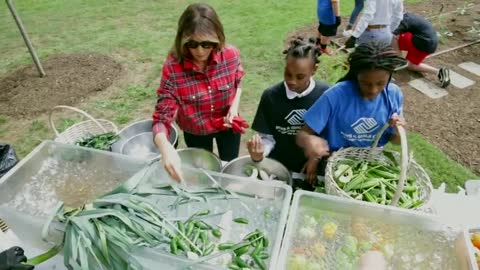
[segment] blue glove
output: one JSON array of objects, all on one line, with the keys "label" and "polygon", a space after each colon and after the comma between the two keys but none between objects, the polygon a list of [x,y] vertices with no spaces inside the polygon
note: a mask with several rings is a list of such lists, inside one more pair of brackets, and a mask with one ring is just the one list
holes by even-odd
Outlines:
[{"label": "blue glove", "polygon": [[13,247],[1,253],[0,254],[0,270],[29,270],[34,269],[34,266],[30,265],[22,264],[27,261],[27,259],[22,248],[18,247]]}]

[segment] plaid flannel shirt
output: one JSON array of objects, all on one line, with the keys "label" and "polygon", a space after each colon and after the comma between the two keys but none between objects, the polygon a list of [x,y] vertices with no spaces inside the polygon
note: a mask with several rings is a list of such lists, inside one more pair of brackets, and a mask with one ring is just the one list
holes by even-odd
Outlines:
[{"label": "plaid flannel shirt", "polygon": [[177,125],[184,131],[196,135],[204,135],[213,134],[221,131],[213,123],[213,119],[226,116],[233,101],[237,90],[240,86],[244,71],[241,63],[239,50],[230,46],[213,53],[211,59],[204,72],[199,71],[198,67],[191,61],[187,59],[183,63],[179,63],[173,56],[169,56],[163,65],[161,82],[157,92],[158,98],[153,117],[153,133],[164,132],[168,133],[171,124],[176,118]]}]

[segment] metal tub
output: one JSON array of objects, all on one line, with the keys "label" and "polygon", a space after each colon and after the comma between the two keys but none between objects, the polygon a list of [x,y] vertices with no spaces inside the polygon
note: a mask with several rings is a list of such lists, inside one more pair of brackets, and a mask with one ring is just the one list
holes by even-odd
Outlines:
[{"label": "metal tub", "polygon": [[[120,153],[134,157],[139,158],[151,159],[160,155],[160,153],[153,142],[152,123],[152,119],[147,119],[145,120],[137,121],[125,127],[119,131],[119,140],[112,145],[112,152]],[[171,127],[169,140],[172,145],[176,144],[178,140],[178,131],[173,124]]]},{"label": "metal tub", "polygon": [[292,178],[290,173],[287,168],[277,161],[273,159],[268,158],[264,158],[261,162],[253,162],[249,155],[239,157],[227,163],[222,169],[222,173],[230,174],[239,176],[248,177],[245,173],[245,167],[250,165],[262,170],[269,174],[273,174],[277,176],[278,180],[282,181],[289,185],[293,184],[292,183]]},{"label": "metal tub", "polygon": [[297,191],[294,197],[276,269],[356,269],[360,256],[369,250],[380,250],[388,263],[389,268],[398,270],[405,269],[449,269],[468,270],[473,269],[472,262],[464,232],[461,228],[451,227],[442,224],[437,217],[419,212],[391,207],[378,205],[321,194],[304,191]]}]

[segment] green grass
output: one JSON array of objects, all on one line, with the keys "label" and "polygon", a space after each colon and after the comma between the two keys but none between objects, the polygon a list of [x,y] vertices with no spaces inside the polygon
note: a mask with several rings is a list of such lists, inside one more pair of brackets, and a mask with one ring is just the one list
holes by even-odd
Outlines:
[{"label": "green grass", "polygon": [[[138,0],[140,1],[95,0],[43,1],[26,0],[14,2],[39,55],[43,61],[49,56],[60,53],[95,52],[111,55],[120,55],[123,63],[132,70],[142,63],[150,64],[151,68],[144,75],[146,81],[133,83],[110,98],[99,99],[86,105],[85,111],[100,111],[108,115],[113,115],[111,120],[118,124],[125,124],[131,121],[134,113],[146,108],[153,108],[155,93],[162,64],[174,39],[177,21],[185,6],[195,1],[164,0],[160,1]],[[246,0],[242,1],[222,0],[207,1],[215,8],[224,25],[227,41],[240,49],[246,73],[243,83],[243,92],[241,108],[242,115],[251,123],[262,91],[273,84],[283,80],[284,57],[282,53],[284,41],[286,34],[316,21],[316,1],[303,2],[283,0]],[[450,159],[417,134],[411,134],[410,148],[414,151],[416,159],[431,174],[434,184],[443,181],[448,182],[450,190],[467,179],[475,177],[471,172]],[[4,2],[0,3],[0,74],[5,74],[24,64],[30,64],[31,61],[21,38]],[[29,129],[13,143],[22,157],[42,140],[52,136],[44,122],[33,121]],[[320,65],[316,78],[333,83],[344,74],[343,68],[335,65],[342,62],[345,56],[341,59],[322,56]],[[348,16],[353,7],[354,1],[342,1],[342,16]],[[59,120],[58,127],[62,131],[78,119],[65,118]],[[10,124],[2,124],[0,116],[0,141]],[[420,0],[408,0],[407,2],[417,2]],[[246,139],[252,133],[248,132]]]},{"label": "green grass", "polygon": [[[416,133],[409,133],[408,138],[408,143],[409,151],[413,153],[413,157],[426,171],[430,177],[434,187],[438,187],[443,181],[446,184],[448,192],[454,192],[458,191],[457,186],[463,186],[465,180],[479,178],[468,169],[456,162],[452,160],[439,149],[431,144],[422,136]],[[400,147],[389,145],[388,147],[395,150],[400,151]]]},{"label": "green grass", "polygon": [[15,142],[14,147],[19,157],[23,157],[27,155],[32,149],[48,137],[49,131],[47,124],[39,120],[33,120],[27,132],[19,136],[20,138]]},{"label": "green grass", "polygon": [[[155,99],[155,89],[138,86],[130,86],[122,92],[117,96],[112,99],[96,101],[93,105],[96,109],[105,110],[109,110],[115,113],[115,117],[112,120],[118,124],[125,124],[132,120],[131,112],[135,110],[147,101],[151,101]],[[153,112],[153,106],[152,109]]]}]

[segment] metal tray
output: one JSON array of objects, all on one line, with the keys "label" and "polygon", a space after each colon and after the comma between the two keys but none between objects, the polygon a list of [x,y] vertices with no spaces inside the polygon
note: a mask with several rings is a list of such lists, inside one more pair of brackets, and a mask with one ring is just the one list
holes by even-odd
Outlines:
[{"label": "metal tray", "polygon": [[[299,262],[298,255],[302,258],[305,244],[315,252],[305,255],[319,257],[315,262],[322,263],[327,267],[319,269],[332,269],[330,265],[337,262],[339,249],[343,254],[352,254],[345,251],[346,239],[357,243],[354,255],[346,260],[351,268],[336,265],[336,269],[355,269],[357,257],[370,248],[382,249],[384,254],[388,253],[387,260],[393,269],[437,269],[429,267],[417,268],[423,264],[427,264],[441,260],[436,265],[439,269],[474,269],[472,265],[466,238],[462,229],[447,226],[441,223],[435,216],[415,211],[401,209],[388,206],[377,205],[316,193],[304,191],[297,191],[294,197],[276,269],[289,269]],[[327,223],[332,223],[338,226],[332,236],[332,230],[326,228]],[[414,256],[411,262],[405,264],[404,260],[410,256]],[[434,252],[422,252],[431,247],[437,251]],[[449,255],[442,257],[438,252],[444,252]],[[309,227],[314,228],[314,235],[311,230],[305,230]],[[456,266],[451,268],[445,263],[450,263]],[[377,228],[384,230],[382,233],[378,233]],[[435,237],[428,238],[431,234]],[[424,236],[429,241],[424,241]],[[317,242],[322,248],[318,248]],[[418,250],[422,250],[419,254]]]}]

